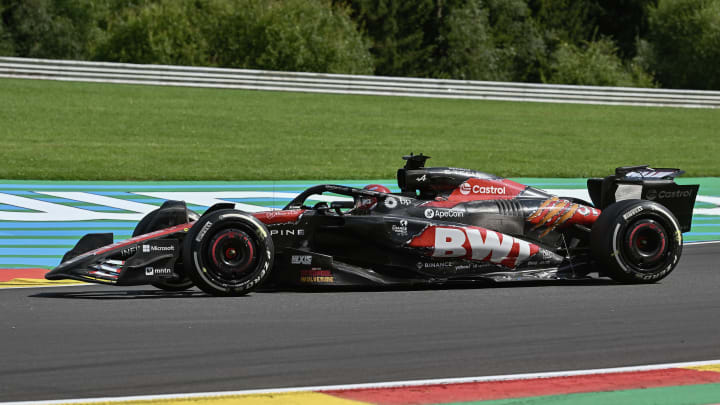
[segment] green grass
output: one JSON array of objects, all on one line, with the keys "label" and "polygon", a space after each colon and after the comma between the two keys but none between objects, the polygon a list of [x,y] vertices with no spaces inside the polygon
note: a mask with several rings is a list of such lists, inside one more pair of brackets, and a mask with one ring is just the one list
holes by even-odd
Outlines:
[{"label": "green grass", "polygon": [[402,163],[399,156],[414,151],[432,156],[431,165],[466,167],[507,176],[580,177],[610,174],[617,165],[646,164],[684,168],[692,176],[720,176],[720,110],[632,107],[332,95],[0,79],[0,179],[117,180],[226,180],[391,178]]}]

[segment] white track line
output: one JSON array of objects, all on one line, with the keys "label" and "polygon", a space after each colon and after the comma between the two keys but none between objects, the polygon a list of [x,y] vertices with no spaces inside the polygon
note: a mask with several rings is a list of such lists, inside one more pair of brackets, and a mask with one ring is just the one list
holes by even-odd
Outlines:
[{"label": "white track line", "polygon": [[697,245],[713,244],[717,244],[720,243],[720,240],[716,240],[714,241],[702,241],[690,242],[686,242],[683,244],[684,246]]},{"label": "white track line", "polygon": [[686,367],[694,367],[720,364],[720,359],[705,361],[689,362],[597,369],[503,375],[456,378],[416,380],[342,385],[318,386],[272,389],[264,389],[176,394],[134,396],[74,399],[43,401],[0,402],[3,405],[26,405],[88,403],[160,400],[226,396],[274,394],[302,392],[315,392],[345,390],[370,389],[425,386],[430,385],[442,385],[468,383],[562,377],[567,377],[596,374],[605,374],[647,371]]}]

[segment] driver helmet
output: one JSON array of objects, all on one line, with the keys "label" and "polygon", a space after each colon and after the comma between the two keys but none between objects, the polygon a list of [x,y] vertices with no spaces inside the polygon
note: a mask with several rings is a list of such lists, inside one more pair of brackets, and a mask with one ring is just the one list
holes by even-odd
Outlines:
[{"label": "driver helmet", "polygon": [[[377,198],[367,196],[363,196],[356,201],[355,209],[365,210],[369,210],[373,208],[377,205]],[[371,184],[364,187],[363,189],[373,191],[384,193],[390,193],[391,191],[386,187],[382,185],[378,184]]]}]

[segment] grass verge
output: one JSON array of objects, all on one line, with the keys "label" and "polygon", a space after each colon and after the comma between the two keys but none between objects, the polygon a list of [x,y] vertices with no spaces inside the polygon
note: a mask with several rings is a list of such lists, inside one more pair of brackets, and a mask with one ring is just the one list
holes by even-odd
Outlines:
[{"label": "grass verge", "polygon": [[312,94],[0,79],[0,179],[98,180],[258,180],[391,178],[402,163],[399,156],[414,151],[432,156],[431,165],[465,167],[507,176],[560,177],[581,177],[609,175],[616,166],[634,164],[680,167],[693,176],[720,176],[720,110],[603,106]]}]

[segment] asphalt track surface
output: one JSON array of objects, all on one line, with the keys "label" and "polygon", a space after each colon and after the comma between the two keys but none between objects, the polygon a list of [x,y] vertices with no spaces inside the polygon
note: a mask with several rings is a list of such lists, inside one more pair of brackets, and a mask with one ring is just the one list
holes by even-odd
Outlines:
[{"label": "asphalt track surface", "polygon": [[0,290],[0,401],[59,399],[290,387],[567,370],[720,359],[720,244],[686,245],[680,266],[666,279],[655,285],[620,285],[609,282],[518,284],[492,287],[418,290],[316,292],[259,292],[240,298],[212,298],[195,291],[170,295],[146,288],[122,288],[93,286],[17,289]]}]

